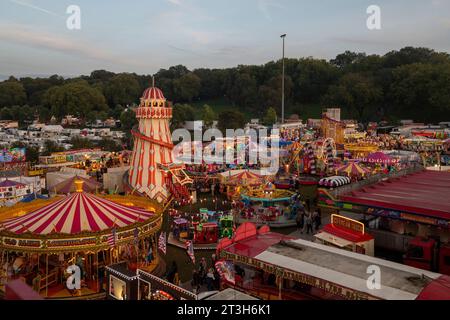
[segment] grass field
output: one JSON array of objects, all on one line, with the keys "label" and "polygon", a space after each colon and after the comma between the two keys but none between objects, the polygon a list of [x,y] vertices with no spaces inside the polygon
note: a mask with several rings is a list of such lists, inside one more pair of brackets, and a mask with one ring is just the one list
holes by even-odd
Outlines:
[{"label": "grass field", "polygon": [[[201,117],[201,112],[203,105],[207,104],[218,114],[223,111],[232,110],[238,110],[244,113],[247,121],[253,118],[257,118],[258,116],[251,112],[242,110],[240,107],[234,106],[228,101],[224,98],[222,99],[206,100],[198,101],[191,103],[194,108],[196,112],[196,118]],[[300,118],[305,121],[310,118],[321,118],[322,108],[319,104],[301,104],[299,105],[287,105],[285,111],[285,117],[287,118],[293,114],[298,114]],[[278,116],[281,116],[281,107],[279,107],[277,111]]]}]

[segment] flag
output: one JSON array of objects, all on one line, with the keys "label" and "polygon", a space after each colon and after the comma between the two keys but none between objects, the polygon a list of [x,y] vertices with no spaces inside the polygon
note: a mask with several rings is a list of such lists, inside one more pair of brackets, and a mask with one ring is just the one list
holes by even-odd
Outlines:
[{"label": "flag", "polygon": [[158,248],[162,253],[166,254],[166,234],[165,232],[161,232],[158,243]]},{"label": "flag", "polygon": [[195,263],[195,259],[194,250],[193,241],[188,240],[187,242],[186,240],[186,245],[187,253],[194,265]]},{"label": "flag", "polygon": [[113,228],[110,235],[108,237],[107,243],[108,243],[110,247],[114,247],[116,245],[117,237],[116,230],[117,229]]}]

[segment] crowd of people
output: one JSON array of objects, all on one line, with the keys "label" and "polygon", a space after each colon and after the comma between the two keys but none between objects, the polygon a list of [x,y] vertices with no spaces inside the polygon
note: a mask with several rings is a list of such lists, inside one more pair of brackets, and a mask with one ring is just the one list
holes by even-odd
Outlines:
[{"label": "crowd of people", "polygon": [[210,263],[207,262],[206,258],[201,258],[198,268],[194,268],[192,275],[191,285],[194,293],[198,294],[203,286],[206,286],[207,291],[219,290],[220,286],[220,276],[215,268],[215,264],[217,261],[216,255],[212,254]]}]

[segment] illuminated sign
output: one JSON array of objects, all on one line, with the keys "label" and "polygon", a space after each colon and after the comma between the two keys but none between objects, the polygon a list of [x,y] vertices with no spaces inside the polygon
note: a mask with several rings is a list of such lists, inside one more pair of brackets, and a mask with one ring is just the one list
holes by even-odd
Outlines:
[{"label": "illuminated sign", "polygon": [[364,224],[358,221],[342,216],[334,214],[332,214],[331,217],[331,223],[336,226],[341,227],[355,231],[364,234]]},{"label": "illuminated sign", "polygon": [[329,293],[351,300],[374,300],[376,298],[365,293],[338,285],[329,281],[286,269],[255,259],[250,258],[246,256],[242,256],[231,253],[225,251],[221,251],[221,255],[224,259],[231,260],[251,266],[268,273],[275,274],[276,276],[295,281],[321,289]]}]

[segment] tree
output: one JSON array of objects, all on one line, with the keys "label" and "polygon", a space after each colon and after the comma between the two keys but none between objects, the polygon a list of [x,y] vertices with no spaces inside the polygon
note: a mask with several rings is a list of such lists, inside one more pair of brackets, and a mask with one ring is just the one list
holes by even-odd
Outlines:
[{"label": "tree", "polygon": [[8,80],[0,83],[0,106],[6,107],[16,105],[22,105],[26,103],[27,99],[26,93],[24,88],[22,84],[16,80]]},{"label": "tree", "polygon": [[214,120],[216,120],[216,115],[212,108],[209,105],[205,104],[202,109],[202,118],[204,125],[206,128],[210,128],[213,124]]},{"label": "tree", "polygon": [[277,114],[274,108],[270,107],[269,107],[263,120],[264,125],[270,126],[271,125],[275,124],[277,120]]},{"label": "tree", "polygon": [[123,131],[129,132],[134,126],[138,124],[138,121],[137,121],[135,112],[131,109],[126,109],[128,110],[123,111],[121,115],[120,116],[121,126]]},{"label": "tree", "polygon": [[186,121],[194,121],[195,117],[195,111],[193,107],[187,104],[176,104],[173,108],[173,113],[171,121],[171,130],[174,130],[179,128],[183,126]]},{"label": "tree", "polygon": [[348,112],[354,116],[360,121],[364,121],[373,118],[374,113],[377,111],[375,107],[382,97],[382,89],[375,85],[372,79],[361,74],[357,73],[349,73],[342,77],[337,86],[331,86],[323,100],[324,104],[332,106],[341,106]]},{"label": "tree", "polygon": [[238,72],[231,75],[228,81],[230,82],[227,92],[227,95],[234,104],[246,109],[255,109],[257,105],[257,82],[252,76],[247,73],[242,73]]},{"label": "tree", "polygon": [[447,119],[450,113],[450,63],[437,65],[423,64],[417,64],[403,65],[393,70],[393,81],[390,89],[390,94],[395,105],[395,114],[399,115],[408,114],[411,118],[424,121],[438,121],[441,119]]},{"label": "tree", "polygon": [[201,83],[200,78],[196,75],[194,73],[190,72],[175,80],[173,82],[174,93],[177,101],[186,101],[191,102],[194,98],[198,96],[201,87]]},{"label": "tree", "polygon": [[114,76],[110,79],[105,88],[104,91],[105,96],[108,102],[109,106],[113,107],[118,104],[125,105],[133,103],[137,101],[142,90],[135,76],[131,74],[126,73],[122,73]]},{"label": "tree", "polygon": [[70,144],[72,144],[72,148],[70,148],[74,150],[81,149],[89,149],[94,147],[94,145],[92,141],[86,138],[78,137],[74,137],[70,139]]},{"label": "tree", "polygon": [[64,150],[64,148],[60,146],[55,142],[51,140],[45,140],[44,143],[44,150],[42,154],[45,156],[48,156],[55,152],[60,152]]},{"label": "tree", "polygon": [[115,141],[111,139],[107,138],[105,138],[98,142],[98,146],[104,151],[117,152],[122,150],[122,146]]},{"label": "tree", "polygon": [[221,130],[223,135],[227,134],[226,133],[226,129],[238,129],[242,128],[243,130],[245,123],[245,119],[244,114],[238,111],[233,110],[229,110],[227,111],[223,111],[219,113],[218,120],[218,129]]},{"label": "tree", "polygon": [[44,101],[45,105],[52,109],[50,113],[60,119],[69,114],[85,119],[86,115],[91,111],[105,111],[108,109],[105,98],[101,92],[89,86],[89,84],[85,81],[81,80],[66,84],[62,86],[55,86],[50,88],[46,93],[44,97]]},{"label": "tree", "polygon": [[346,50],[344,53],[337,55],[335,59],[330,60],[330,63],[342,69],[344,69],[354,63],[365,57],[367,55],[364,53],[357,53]]}]

